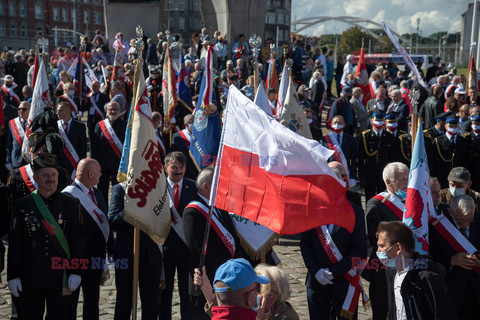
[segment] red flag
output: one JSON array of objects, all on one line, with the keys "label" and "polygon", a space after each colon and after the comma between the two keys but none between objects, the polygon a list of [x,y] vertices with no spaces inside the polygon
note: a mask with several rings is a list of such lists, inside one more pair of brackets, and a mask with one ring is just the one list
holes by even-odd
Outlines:
[{"label": "red flag", "polygon": [[470,54],[468,74],[467,83],[466,88],[474,87],[474,88],[478,89],[477,84],[477,72],[474,58],[472,54]]},{"label": "red flag", "polygon": [[355,76],[356,80],[356,85],[361,88],[363,95],[362,104],[365,106],[370,99],[374,97],[371,96],[369,85],[368,73],[366,67],[364,55],[363,50],[363,46],[361,49],[360,56],[358,62],[356,74]]},{"label": "red flag", "polygon": [[335,224],[352,232],[355,224],[355,216],[351,205],[345,197],[345,182],[339,180],[326,163],[334,152],[313,140],[305,138],[293,132],[268,115],[232,85],[229,89],[229,95],[219,154],[212,187],[211,205],[236,214],[258,223],[280,234],[297,234],[327,224]]},{"label": "red flag", "polygon": [[269,88],[273,88],[276,90],[278,90],[278,77],[275,65],[275,59],[271,59],[270,62],[267,77],[267,89]]},{"label": "red flag", "polygon": [[35,86],[36,81],[38,73],[39,67],[39,53],[37,48],[35,55],[34,68],[33,72],[32,85],[31,87],[34,88]]}]

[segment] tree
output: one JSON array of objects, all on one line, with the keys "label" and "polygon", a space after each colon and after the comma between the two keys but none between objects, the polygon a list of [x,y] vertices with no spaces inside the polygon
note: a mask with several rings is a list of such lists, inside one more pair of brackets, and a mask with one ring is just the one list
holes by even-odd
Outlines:
[{"label": "tree", "polygon": [[368,40],[371,36],[368,33],[364,32],[358,27],[355,26],[350,28],[343,32],[340,36],[338,48],[338,54],[350,54],[353,52],[359,52],[362,46],[362,37],[368,44]]}]

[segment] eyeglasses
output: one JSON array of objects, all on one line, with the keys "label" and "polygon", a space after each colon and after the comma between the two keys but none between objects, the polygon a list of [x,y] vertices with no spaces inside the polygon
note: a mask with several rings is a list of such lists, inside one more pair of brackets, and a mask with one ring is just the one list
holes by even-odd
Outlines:
[{"label": "eyeglasses", "polygon": [[17,110],[22,111],[28,111],[28,109],[26,108],[20,108]]},{"label": "eyeglasses", "polygon": [[258,293],[260,293],[260,284],[257,283],[256,287],[255,287],[252,289],[241,295],[243,296],[244,296],[244,297],[249,295],[251,293],[255,291]]}]

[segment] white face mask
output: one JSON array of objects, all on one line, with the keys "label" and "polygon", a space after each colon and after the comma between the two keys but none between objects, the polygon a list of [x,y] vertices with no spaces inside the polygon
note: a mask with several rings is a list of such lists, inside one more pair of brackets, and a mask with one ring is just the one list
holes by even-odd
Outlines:
[{"label": "white face mask", "polygon": [[338,130],[343,128],[345,127],[341,124],[333,124],[332,127],[333,129]]},{"label": "white face mask", "polygon": [[459,128],[458,127],[454,128],[448,127],[447,125],[446,129],[451,135],[455,135],[459,132]]},{"label": "white face mask", "polygon": [[375,126],[379,127],[383,127],[385,123],[384,121],[378,121],[374,120],[376,121],[372,121],[372,124]]},{"label": "white face mask", "polygon": [[187,130],[191,132],[193,132],[193,125],[194,124],[190,123],[188,124],[187,125]]},{"label": "white face mask", "polygon": [[108,115],[109,120],[112,122],[119,118],[119,115]]},{"label": "white face mask", "polygon": [[309,118],[306,119],[308,124],[311,125],[313,123],[313,119]]},{"label": "white face mask", "polygon": [[473,131],[478,132],[480,131],[480,125],[472,124],[471,128],[472,128]]}]

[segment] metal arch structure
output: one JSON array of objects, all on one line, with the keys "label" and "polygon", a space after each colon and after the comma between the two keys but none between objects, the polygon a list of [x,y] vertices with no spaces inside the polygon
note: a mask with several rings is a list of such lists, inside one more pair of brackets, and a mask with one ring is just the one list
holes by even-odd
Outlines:
[{"label": "metal arch structure", "polygon": [[[380,38],[372,30],[361,25],[361,23],[365,23],[372,24],[378,27],[383,31],[383,26],[379,23],[368,19],[356,17],[348,16],[331,17],[325,16],[320,16],[318,17],[310,17],[296,20],[291,23],[296,25],[298,24],[303,26],[295,30],[297,33],[315,25],[321,23],[329,21],[334,20],[350,24],[358,27],[362,30],[368,33],[376,39]],[[394,35],[404,43],[409,43],[410,41],[404,38],[396,32],[390,29]]]}]

